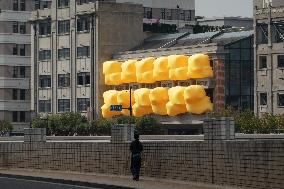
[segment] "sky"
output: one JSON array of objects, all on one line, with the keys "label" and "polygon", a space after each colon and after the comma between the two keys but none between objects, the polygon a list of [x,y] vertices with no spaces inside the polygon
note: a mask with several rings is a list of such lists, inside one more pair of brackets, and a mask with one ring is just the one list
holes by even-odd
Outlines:
[{"label": "sky", "polygon": [[253,0],[195,0],[196,8],[196,15],[199,16],[212,17],[231,16],[252,17],[253,15]]}]

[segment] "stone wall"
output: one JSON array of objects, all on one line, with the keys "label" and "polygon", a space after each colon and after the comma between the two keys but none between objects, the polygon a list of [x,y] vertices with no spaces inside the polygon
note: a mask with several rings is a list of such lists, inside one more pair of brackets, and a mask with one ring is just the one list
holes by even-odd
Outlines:
[{"label": "stone wall", "polygon": [[[179,180],[194,182],[201,182],[225,185],[239,186],[243,188],[259,188],[264,189],[271,188],[275,188],[279,189],[284,188],[284,140],[274,139],[276,140],[226,140],[232,137],[226,128],[232,129],[232,119],[214,119],[206,122],[204,126],[205,136],[205,140],[191,141],[143,141],[144,148],[143,159],[142,176],[157,178],[161,178]],[[5,168],[20,168],[54,170],[88,172],[107,174],[130,175],[129,167],[130,163],[129,142],[65,142],[0,142],[0,167]],[[220,128],[213,133],[210,131],[211,126]]]}]

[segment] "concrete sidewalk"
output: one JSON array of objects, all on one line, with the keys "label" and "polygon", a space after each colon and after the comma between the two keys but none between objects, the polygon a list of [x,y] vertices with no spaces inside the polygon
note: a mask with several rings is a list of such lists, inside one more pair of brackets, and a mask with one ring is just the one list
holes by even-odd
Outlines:
[{"label": "concrete sidewalk", "polygon": [[0,169],[0,177],[8,177],[21,179],[42,181],[60,183],[75,185],[88,186],[101,188],[106,189],[128,189],[132,188],[139,189],[236,189],[236,188],[205,184],[199,183],[191,183],[187,182],[177,181],[158,179],[146,178],[142,177],[140,181],[134,181],[129,177],[125,176],[107,175],[103,175],[87,173],[68,172],[56,171],[37,170],[15,169]]}]

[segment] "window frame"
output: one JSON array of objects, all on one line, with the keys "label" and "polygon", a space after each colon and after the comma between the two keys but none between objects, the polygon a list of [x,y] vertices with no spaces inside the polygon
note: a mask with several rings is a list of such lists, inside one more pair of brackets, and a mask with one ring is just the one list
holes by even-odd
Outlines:
[{"label": "window frame", "polygon": [[[267,106],[268,105],[268,101],[267,94],[266,92],[260,92],[259,95],[259,105],[262,106]],[[267,102],[264,102],[262,98],[265,97],[266,98],[265,101]],[[266,96],[261,96],[264,95]]]},{"label": "window frame", "polygon": [[[69,112],[71,111],[70,108],[70,99],[58,99],[58,112],[61,113]],[[63,104],[60,103],[62,102]]]},{"label": "window frame", "polygon": [[70,32],[70,20],[59,20],[57,23],[58,29],[57,34],[60,35],[68,35]]},{"label": "window frame", "polygon": [[[40,113],[51,113],[51,100],[39,100],[38,103],[38,109]],[[44,109],[44,111],[41,110]],[[42,106],[43,104],[43,108]]]},{"label": "window frame", "polygon": [[[80,46],[82,47],[77,47],[77,53],[76,54],[78,59],[89,58],[90,56],[90,46]],[[87,51],[87,55],[86,53]]]},{"label": "window frame", "polygon": [[77,111],[80,112],[86,112],[90,106],[90,98],[77,98]]},{"label": "window frame", "polygon": [[38,85],[40,89],[49,88],[51,88],[52,84],[50,83],[52,83],[51,79],[51,75],[40,75],[38,79],[38,83],[39,81]]},{"label": "window frame", "polygon": [[70,74],[68,73],[66,74],[58,74],[58,87],[61,88],[65,88],[70,87]]},{"label": "window frame", "polygon": [[[259,55],[258,60],[258,66],[259,70],[264,70],[268,68],[267,61],[267,55]],[[263,61],[262,63],[264,56],[266,60],[265,68],[263,65]]]},{"label": "window frame", "polygon": [[[281,93],[277,93],[277,106],[281,108],[284,108],[284,92],[279,92]],[[283,103],[281,106],[280,102],[280,99],[279,99],[281,94],[282,97],[281,98],[283,98]]]},{"label": "window frame", "polygon": [[[277,68],[280,69],[284,69],[284,54],[281,54],[277,55]],[[280,57],[283,57],[282,60],[283,61],[281,67],[279,64]]]}]

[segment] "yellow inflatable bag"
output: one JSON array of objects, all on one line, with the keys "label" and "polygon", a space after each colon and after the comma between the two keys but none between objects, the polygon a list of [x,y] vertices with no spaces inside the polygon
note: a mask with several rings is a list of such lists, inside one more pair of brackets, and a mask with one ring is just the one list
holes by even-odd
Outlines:
[{"label": "yellow inflatable bag", "polygon": [[134,93],[135,103],[136,101],[137,105],[142,106],[151,106],[150,97],[149,99],[150,89],[144,88],[140,88],[142,89],[135,90]]},{"label": "yellow inflatable bag", "polygon": [[210,59],[208,55],[200,54],[194,54],[196,55],[192,55],[188,60],[188,77],[191,78],[195,79],[208,78],[213,77],[213,70],[211,66],[210,65]]},{"label": "yellow inflatable bag", "polygon": [[132,108],[133,108],[133,115],[136,117],[141,117],[145,115],[151,114],[152,112],[152,107],[150,106],[140,106],[136,103],[135,103]]},{"label": "yellow inflatable bag", "polygon": [[172,80],[187,80],[188,78],[187,71],[188,73],[188,58],[190,57],[183,55],[172,55],[168,57],[168,61],[169,75],[169,79]]},{"label": "yellow inflatable bag", "polygon": [[153,63],[155,59],[151,57],[150,58],[146,58],[136,63],[136,70],[137,82],[140,83],[153,83],[156,81],[153,78]]},{"label": "yellow inflatable bag", "polygon": [[[130,105],[130,94],[129,90],[122,90],[124,91],[119,91],[117,95],[117,100],[118,104],[122,105],[123,107],[124,108],[128,108]],[[124,115],[128,116],[130,115],[130,111],[126,109],[124,109],[123,109],[121,113]],[[131,106],[133,106],[135,102],[134,96],[134,92],[132,90],[131,101]]]},{"label": "yellow inflatable bag", "polygon": [[153,113],[160,115],[167,115],[166,103],[167,103],[169,99],[168,94],[168,90],[167,88],[159,87],[151,90],[149,95],[152,107]]},{"label": "yellow inflatable bag", "polygon": [[103,118],[111,118],[115,116],[121,115],[121,112],[111,111],[110,110],[110,104],[105,104],[101,107],[102,113]]},{"label": "yellow inflatable bag", "polygon": [[122,83],[121,78],[121,63],[117,61],[108,61],[103,63],[103,73],[105,76],[105,84],[108,85],[120,85]]},{"label": "yellow inflatable bag", "polygon": [[168,90],[169,100],[172,104],[176,104],[181,105],[185,104],[184,93],[185,87],[178,86],[176,87],[171,88]]},{"label": "yellow inflatable bag", "polygon": [[186,113],[187,112],[186,105],[184,104],[179,105],[177,104],[173,104],[172,102],[168,102],[166,105],[167,113],[170,116],[176,116],[180,114]]},{"label": "yellow inflatable bag", "polygon": [[184,91],[184,98],[186,103],[191,103],[197,101],[198,101],[203,98],[206,97],[206,93],[204,87],[200,85],[192,85],[187,87],[186,87]]},{"label": "yellow inflatable bag", "polygon": [[193,114],[199,114],[197,115],[203,114],[207,112],[212,112],[213,110],[213,105],[210,100],[210,97],[206,97],[208,96],[205,97],[200,100],[190,103],[191,104],[186,104],[187,111]]},{"label": "yellow inflatable bag", "polygon": [[114,90],[111,90],[107,91],[103,93],[104,103],[107,104],[112,105],[116,105],[118,104],[117,99],[117,97],[118,91]]},{"label": "yellow inflatable bag", "polygon": [[168,58],[166,57],[161,57],[159,58],[154,61],[153,76],[154,80],[159,81],[169,80],[169,73],[168,62]]},{"label": "yellow inflatable bag", "polygon": [[127,61],[123,63],[122,62],[121,68],[122,70],[121,75],[121,79],[123,83],[130,83],[137,82],[136,71],[136,66],[137,60],[129,60]]}]

